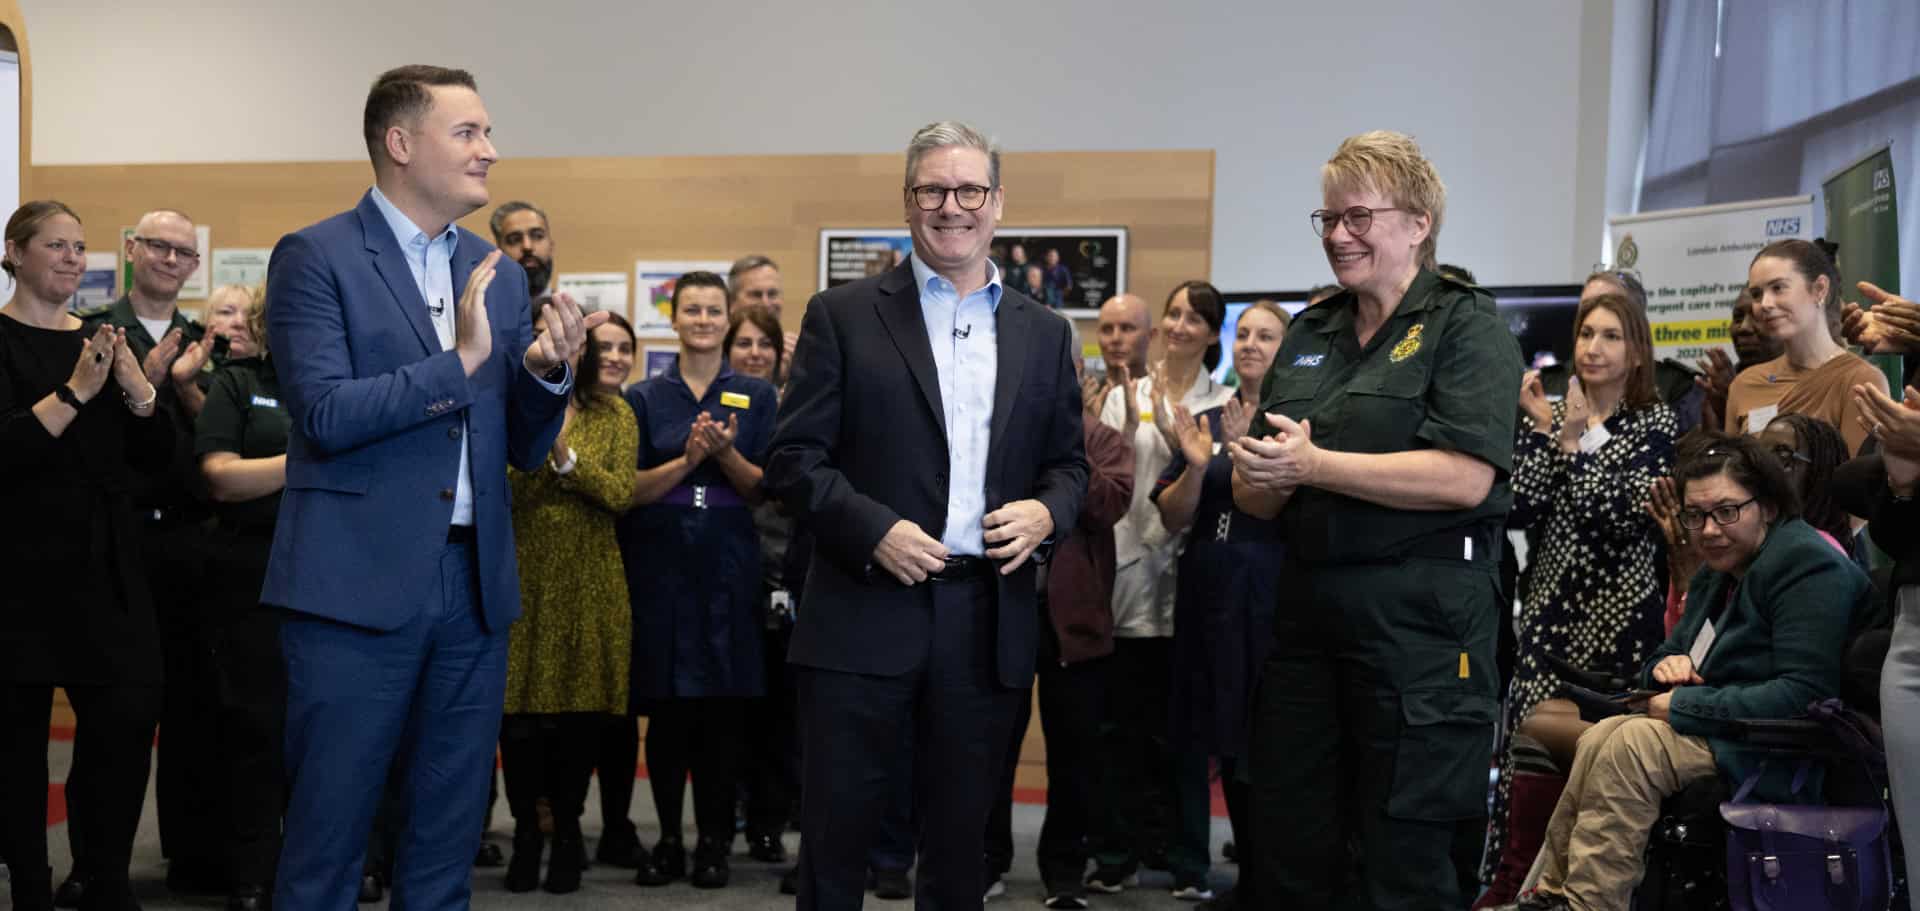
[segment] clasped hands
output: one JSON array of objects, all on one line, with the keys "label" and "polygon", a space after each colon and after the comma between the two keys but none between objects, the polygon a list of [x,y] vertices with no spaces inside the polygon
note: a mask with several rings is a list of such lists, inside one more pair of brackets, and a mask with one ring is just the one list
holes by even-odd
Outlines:
[{"label": "clasped hands", "polygon": [[102,323],[95,330],[92,336],[83,341],[83,348],[67,384],[81,402],[89,401],[100,392],[110,374],[128,397],[128,405],[151,406],[156,396],[155,387],[148,379],[147,373],[140,361],[136,360],[126,339],[124,330]]},{"label": "clasped hands", "polygon": [[[1659,685],[1672,688],[1688,685],[1703,685],[1707,682],[1697,671],[1690,657],[1685,655],[1671,655],[1661,660],[1653,669],[1650,677]],[[1673,690],[1669,690],[1631,703],[1630,707],[1642,710],[1650,717],[1661,720],[1669,720]]]},{"label": "clasped hands", "polygon": [[731,451],[738,432],[738,416],[730,413],[724,425],[703,411],[698,413],[690,429],[684,453],[689,468],[696,466],[706,459]]},{"label": "clasped hands", "polygon": [[1322,451],[1312,442],[1310,421],[1297,422],[1281,414],[1264,413],[1260,415],[1273,430],[1275,435],[1267,438],[1243,436],[1227,443],[1225,448],[1233,463],[1235,475],[1250,489],[1276,492],[1289,492],[1301,485],[1313,485],[1316,480]]},{"label": "clasped hands", "polygon": [[[1000,562],[999,571],[1002,576],[1016,571],[1053,532],[1054,524],[1050,511],[1037,499],[1024,499],[1010,502],[984,515],[982,520],[987,557]],[[943,568],[951,551],[910,520],[902,519],[895,522],[875,548],[872,557],[874,563],[904,585],[918,584]]]},{"label": "clasped hands", "polygon": [[1867,354],[1894,354],[1920,351],[1920,305],[1886,291],[1871,283],[1857,282],[1858,291],[1872,302],[1870,310],[1850,301],[1842,306],[1842,330],[1848,341],[1861,346]]},{"label": "clasped hands", "polygon": [[[569,364],[584,350],[590,331],[609,320],[610,313],[602,311],[585,315],[571,293],[559,292],[552,296],[536,319],[544,319],[544,324],[525,352],[523,363],[529,372],[541,377],[561,365]],[[467,376],[475,374],[491,355],[493,336],[485,303],[485,294],[495,275],[495,267],[503,253],[495,248],[472,272],[456,308],[455,346]]]}]

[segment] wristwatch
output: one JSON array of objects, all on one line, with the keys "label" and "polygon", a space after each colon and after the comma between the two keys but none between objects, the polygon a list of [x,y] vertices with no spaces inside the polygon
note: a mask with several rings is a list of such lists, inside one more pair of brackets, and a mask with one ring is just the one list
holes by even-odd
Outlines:
[{"label": "wristwatch", "polygon": [[565,380],[567,373],[567,366],[564,362],[555,366],[542,375],[542,379],[550,384],[558,384]]},{"label": "wristwatch", "polygon": [[63,383],[55,388],[53,392],[57,399],[71,407],[77,412],[81,410],[84,404],[70,386]]}]

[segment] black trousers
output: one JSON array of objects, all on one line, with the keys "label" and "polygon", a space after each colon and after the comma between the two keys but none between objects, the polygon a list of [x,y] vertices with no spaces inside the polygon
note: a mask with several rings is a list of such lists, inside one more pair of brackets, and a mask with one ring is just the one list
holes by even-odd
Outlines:
[{"label": "black trousers", "polygon": [[786,658],[791,639],[791,627],[764,631],[765,696],[749,701],[747,727],[748,749],[744,778],[747,792],[746,809],[747,832],[751,836],[780,836],[788,827],[798,793],[798,741],[793,671]]},{"label": "black trousers", "polygon": [[547,797],[557,833],[577,828],[590,782],[595,755],[594,748],[605,726],[601,715],[585,712],[557,714],[508,714],[503,717],[501,737],[502,772],[508,804],[518,830],[538,828],[537,805],[540,797]]},{"label": "black trousers", "polygon": [[683,698],[654,701],[651,705],[645,744],[648,773],[663,839],[679,837],[682,830],[684,794],[691,772],[696,826],[701,838],[732,840],[736,791],[745,743],[745,698]]},{"label": "black trousers", "polygon": [[904,737],[912,735],[919,857],[916,907],[925,911],[979,908],[984,882],[984,834],[1014,718],[1026,690],[1001,687],[998,680],[994,582],[989,578],[924,584],[925,602],[901,608],[931,611],[929,642],[898,644],[925,656],[918,667],[896,676],[867,675],[802,667],[799,674],[803,760],[802,828],[806,842],[800,859],[799,911],[851,911],[862,907],[870,848],[888,801],[887,786],[897,767],[892,757]]},{"label": "black trousers", "polygon": [[1095,818],[1093,836],[1096,860],[1103,866],[1134,867],[1144,859],[1158,864],[1167,854],[1177,828],[1174,758],[1169,742],[1172,637],[1115,639],[1115,652],[1108,658],[1110,684],[1098,740],[1104,759],[1099,812]]},{"label": "black trousers", "polygon": [[165,686],[157,752],[156,805],[162,854],[176,867],[188,865],[215,873],[223,871],[230,803],[218,749],[220,738],[219,672],[212,651],[214,612],[209,558],[211,529],[201,523],[150,525],[143,529],[143,550],[161,642]]},{"label": "black trousers", "polygon": [[283,811],[287,799],[284,756],[286,673],[279,642],[282,611],[257,603],[271,544],[271,536],[220,534],[210,561],[216,610],[207,627],[217,695],[215,769],[225,789],[224,860],[234,882],[271,886],[280,848]]},{"label": "black trousers", "polygon": [[[1046,750],[1047,789],[1046,810],[1037,850],[1041,878],[1049,893],[1080,885],[1090,855],[1088,840],[1097,794],[1096,780],[1100,771],[1099,730],[1106,699],[1110,655],[1071,665],[1061,665],[1057,637],[1048,618],[1044,589],[1040,598],[1041,609],[1036,683],[1041,724]],[[1023,698],[1016,718],[995,805],[986,831],[988,871],[1004,875],[1011,867],[1013,856],[1011,812],[1014,775],[1033,703]]]},{"label": "black trousers", "polygon": [[[75,761],[86,768],[85,787],[68,796],[69,826],[79,825],[87,834],[86,907],[121,909],[132,903],[127,872],[149,777],[152,739],[162,700],[158,687],[72,686],[65,688],[76,716]],[[0,850],[9,860],[13,908],[23,911],[51,908],[52,886],[47,864],[48,750],[53,691],[50,685],[0,685]]]},{"label": "black trousers", "polygon": [[593,766],[598,775],[604,832],[634,828],[630,818],[631,801],[637,775],[639,748],[637,715],[629,714],[600,716]]}]

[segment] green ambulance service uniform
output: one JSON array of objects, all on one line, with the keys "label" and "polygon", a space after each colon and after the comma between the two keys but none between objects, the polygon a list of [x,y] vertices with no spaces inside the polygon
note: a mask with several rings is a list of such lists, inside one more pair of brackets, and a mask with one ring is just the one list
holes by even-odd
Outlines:
[{"label": "green ambulance service uniform", "polygon": [[[1511,496],[1508,484],[1521,372],[1517,346],[1486,291],[1422,270],[1390,317],[1362,347],[1354,330],[1355,295],[1347,291],[1302,312],[1291,325],[1265,384],[1262,410],[1309,422],[1312,442],[1321,449],[1362,454],[1438,449],[1464,453],[1496,468],[1495,482],[1482,504],[1463,510],[1422,511],[1377,505],[1317,488],[1299,487],[1280,514],[1286,548],[1279,590],[1288,593],[1275,618],[1276,643],[1256,694],[1250,751],[1260,897],[1268,906],[1301,909],[1344,907],[1431,909],[1464,907],[1449,854],[1455,822],[1483,815],[1499,704],[1495,657],[1500,539]],[[1350,882],[1349,836],[1361,849],[1359,883]]]},{"label": "green ambulance service uniform", "polygon": [[[215,503],[217,519],[209,560],[209,583],[203,592],[208,608],[207,638],[212,645],[215,666],[220,752],[210,763],[227,786],[233,806],[218,844],[234,883],[271,886],[280,846],[280,809],[285,803],[282,747],[285,707],[285,677],[279,645],[280,611],[259,605],[281,494],[277,491],[247,501]],[[195,428],[195,464],[208,453],[229,452],[249,460],[285,454],[290,425],[271,357],[232,359],[212,375]]]}]

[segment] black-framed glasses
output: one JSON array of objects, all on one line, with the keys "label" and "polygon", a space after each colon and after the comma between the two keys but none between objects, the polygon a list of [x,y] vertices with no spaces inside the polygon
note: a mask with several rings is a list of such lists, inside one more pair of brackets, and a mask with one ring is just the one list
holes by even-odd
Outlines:
[{"label": "black-framed glasses", "polygon": [[135,235],[134,240],[145,245],[153,255],[163,260],[176,255],[183,261],[189,263],[197,263],[202,255],[192,248],[172,244],[167,241]]},{"label": "black-framed glasses", "polygon": [[948,187],[933,185],[922,185],[909,188],[909,194],[919,209],[926,211],[936,211],[943,207],[950,193],[962,210],[972,211],[980,209],[985,203],[992,191],[991,187],[976,185],[964,185],[956,187]]},{"label": "black-framed glasses", "polygon": [[1703,529],[1709,517],[1715,524],[1723,528],[1727,527],[1739,521],[1741,512],[1745,507],[1754,503],[1757,498],[1750,498],[1740,503],[1719,506],[1710,510],[1684,509],[1679,514],[1680,523],[1685,529],[1697,531]]},{"label": "black-framed glasses", "polygon": [[1772,452],[1778,460],[1782,468],[1787,471],[1792,471],[1796,469],[1796,462],[1811,465],[1812,461],[1810,457],[1790,447],[1783,445],[1777,445],[1772,448]]},{"label": "black-framed glasses", "polygon": [[1323,238],[1329,236],[1337,224],[1344,222],[1349,234],[1355,237],[1363,236],[1369,231],[1375,214],[1381,212],[1404,211],[1396,207],[1370,208],[1363,206],[1353,206],[1343,211],[1337,212],[1325,209],[1316,210],[1310,213],[1310,220],[1316,234]]}]

